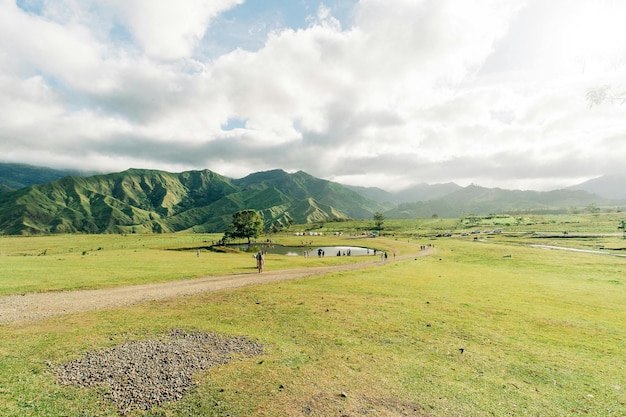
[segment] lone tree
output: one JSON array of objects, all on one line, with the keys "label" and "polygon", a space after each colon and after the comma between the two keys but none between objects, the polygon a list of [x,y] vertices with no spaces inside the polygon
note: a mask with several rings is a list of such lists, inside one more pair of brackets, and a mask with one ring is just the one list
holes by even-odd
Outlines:
[{"label": "lone tree", "polygon": [[378,230],[382,230],[383,228],[383,224],[385,219],[384,215],[380,212],[376,212],[373,217],[375,224],[375,228]]},{"label": "lone tree", "polygon": [[231,224],[226,232],[223,239],[226,241],[241,238],[247,238],[249,244],[251,243],[251,239],[259,236],[263,230],[263,220],[259,213],[251,209],[248,209],[240,211],[233,214],[233,219]]}]

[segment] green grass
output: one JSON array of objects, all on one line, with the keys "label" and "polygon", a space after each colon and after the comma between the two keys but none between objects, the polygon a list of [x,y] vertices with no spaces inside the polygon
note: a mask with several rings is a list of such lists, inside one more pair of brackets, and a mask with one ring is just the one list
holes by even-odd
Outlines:
[{"label": "green grass", "polygon": [[[470,232],[477,229],[482,231],[500,228],[509,233],[559,233],[566,231],[573,233],[581,232],[590,233],[622,233],[617,228],[626,217],[626,212],[606,212],[595,214],[581,213],[576,214],[546,215],[534,214],[515,215],[497,214],[484,216],[466,215],[460,218],[445,218],[385,219],[382,232],[387,236],[406,237],[428,237],[438,233],[453,232],[453,233]],[[348,221],[317,223],[312,225],[300,225],[296,227],[302,230],[314,230],[329,233],[340,231],[347,234],[356,234],[374,229],[374,221],[353,220]]]},{"label": "green grass", "polygon": [[[251,272],[256,268],[250,254],[233,254],[217,253],[202,249],[200,257],[196,256],[195,248],[208,246],[220,239],[217,235],[168,234],[164,235],[57,235],[38,237],[0,237],[0,295],[33,292],[104,288],[108,287],[170,281],[204,276]],[[416,249],[405,242],[389,242],[383,239],[358,239],[347,237],[320,236],[308,237],[282,235],[274,238],[277,243],[296,246],[302,245],[303,239],[318,245],[335,244],[359,245],[391,251],[392,244],[398,254],[410,253]],[[307,260],[302,257],[291,257],[268,255],[267,260],[267,269],[283,269],[370,261],[367,257],[326,257],[322,259]],[[170,250],[184,248],[190,250]]]},{"label": "green grass", "polygon": [[[498,236],[479,242],[459,238],[437,239],[433,256],[389,263],[354,273],[337,273],[304,279],[155,302],[114,310],[75,314],[32,323],[0,325],[0,416],[116,416],[113,406],[100,397],[97,390],[58,386],[46,363],[65,363],[88,351],[112,346],[122,342],[160,336],[173,327],[248,336],[266,345],[264,356],[228,364],[197,376],[198,386],[182,401],[162,405],[147,412],[134,412],[133,416],[360,416],[623,416],[626,412],[626,359],[623,348],[626,335],[626,259],[614,257],[530,248],[524,239]],[[407,251],[405,240],[373,239],[378,244]],[[146,246],[158,252],[159,237]],[[305,260],[288,258],[285,267]]]}]

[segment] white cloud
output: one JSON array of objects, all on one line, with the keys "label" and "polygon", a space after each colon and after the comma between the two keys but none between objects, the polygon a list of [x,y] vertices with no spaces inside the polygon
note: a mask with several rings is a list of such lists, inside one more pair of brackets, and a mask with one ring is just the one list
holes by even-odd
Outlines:
[{"label": "white cloud", "polygon": [[3,1],[0,5],[0,53],[2,59],[0,67],[3,71],[15,74],[26,78],[39,74],[44,74],[48,81],[71,85],[80,85],[96,71],[100,63],[100,45],[95,42],[91,36],[89,30],[79,25],[64,25],[43,18],[25,14],[9,1]]},{"label": "white cloud", "polygon": [[[452,181],[527,188],[571,182],[621,169],[618,156],[626,154],[624,106],[609,102],[591,107],[586,100],[587,89],[603,85],[626,89],[626,30],[619,17],[626,15],[626,5],[616,0],[525,0],[394,0],[360,0],[348,25],[333,16],[333,2],[315,10],[302,28],[275,28],[257,50],[236,49],[209,59],[203,56],[203,44],[220,41],[205,38],[213,21],[242,4],[243,0],[150,2],[143,0],[101,2],[70,0],[47,1],[41,11],[23,11],[11,1],[0,0],[0,151],[14,160],[22,155],[43,165],[81,163],[113,170],[126,168],[125,164],[155,168],[210,168],[227,175],[242,176],[252,171],[273,168],[308,171],[313,175],[383,186]],[[38,153],[30,153],[34,143],[45,143]],[[228,127],[233,120],[239,121],[235,130]]]},{"label": "white cloud", "polygon": [[129,30],[148,56],[160,59],[170,59],[185,58],[191,56],[195,47],[205,34],[209,21],[220,13],[238,4],[243,3],[243,0],[161,0],[157,1],[147,0],[109,0],[113,11]]}]

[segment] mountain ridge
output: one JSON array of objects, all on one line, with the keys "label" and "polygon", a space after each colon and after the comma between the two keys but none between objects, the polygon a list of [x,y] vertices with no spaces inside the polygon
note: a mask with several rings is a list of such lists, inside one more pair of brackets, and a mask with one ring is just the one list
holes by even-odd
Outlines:
[{"label": "mountain ridge", "polygon": [[626,199],[626,174],[607,174],[609,175],[604,175],[567,188],[573,190],[581,190],[596,194],[602,197],[616,199]]},{"label": "mountain ridge", "polygon": [[46,184],[37,184],[0,194],[0,234],[76,233],[118,233],[149,232],[157,233],[190,230],[201,232],[221,232],[227,227],[234,212],[247,208],[262,212],[267,226],[278,230],[294,222],[300,223],[370,217],[373,212],[379,209],[379,205],[338,184],[316,178],[302,172],[291,174],[278,170],[256,173],[236,181],[208,170],[176,173],[154,170],[130,169],[122,172],[85,177],[68,176]]},{"label": "mountain ridge", "polygon": [[269,230],[282,230],[289,225],[352,219],[371,219],[376,212],[382,212],[386,218],[455,217],[466,214],[480,215],[497,213],[558,212],[590,206],[617,207],[626,204],[626,200],[606,198],[584,190],[564,189],[545,192],[487,188],[474,185],[461,187],[453,183],[431,185],[421,184],[401,192],[391,193],[380,189],[349,186],[317,178],[303,171],[288,173],[280,169],[258,172],[239,179],[229,178],[209,170],[189,171],[174,173],[157,170],[132,168],[121,172],[86,177],[71,175],[43,184],[36,184],[0,193],[0,234],[81,233],[157,233],[190,230],[198,232],[222,232],[228,226],[235,211],[253,208],[261,213]]},{"label": "mountain ridge", "polygon": [[[82,177],[98,175],[108,175],[84,171],[68,169],[57,169],[20,163],[0,163],[0,193],[19,189],[29,185],[43,184],[68,176],[77,176]],[[382,203],[387,202],[402,203],[406,202],[425,201],[442,197],[463,187],[453,182],[431,184],[422,182],[397,191],[390,192],[377,187],[368,187],[345,184],[341,185],[362,195],[369,199]],[[617,200],[626,199],[626,174],[615,173],[600,176],[575,185],[541,192],[555,191],[560,189],[573,190],[582,190],[609,199]],[[280,168],[261,172],[269,173],[287,173]],[[240,179],[231,179],[239,182],[245,178],[254,178],[256,172]],[[122,172],[137,170],[143,168],[130,168]],[[538,191],[536,190],[509,190],[513,191]],[[153,169],[146,169],[150,171],[160,171]],[[296,173],[302,173],[308,175],[301,170]]]},{"label": "mountain ridge", "polygon": [[77,170],[62,169],[58,169],[43,167],[20,163],[0,163],[0,193],[4,192],[13,191],[31,185],[47,183],[67,176],[78,176],[93,175],[93,173],[89,173]]}]

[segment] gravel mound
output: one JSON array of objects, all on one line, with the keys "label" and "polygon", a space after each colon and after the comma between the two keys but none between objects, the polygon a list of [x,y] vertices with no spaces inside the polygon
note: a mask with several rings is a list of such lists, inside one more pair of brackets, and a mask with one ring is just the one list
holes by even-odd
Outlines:
[{"label": "gravel mound", "polygon": [[59,366],[54,369],[58,383],[66,385],[77,385],[87,387],[99,386],[104,388],[106,397],[114,402],[119,412],[123,415],[134,409],[147,410],[163,402],[180,400],[193,386],[193,375],[209,368],[227,363],[235,359],[254,356],[262,353],[263,345],[243,337],[232,337],[209,333],[194,332],[188,333],[178,329],[173,329],[164,340],[149,340],[125,343],[107,350],[89,352],[77,360]]}]

